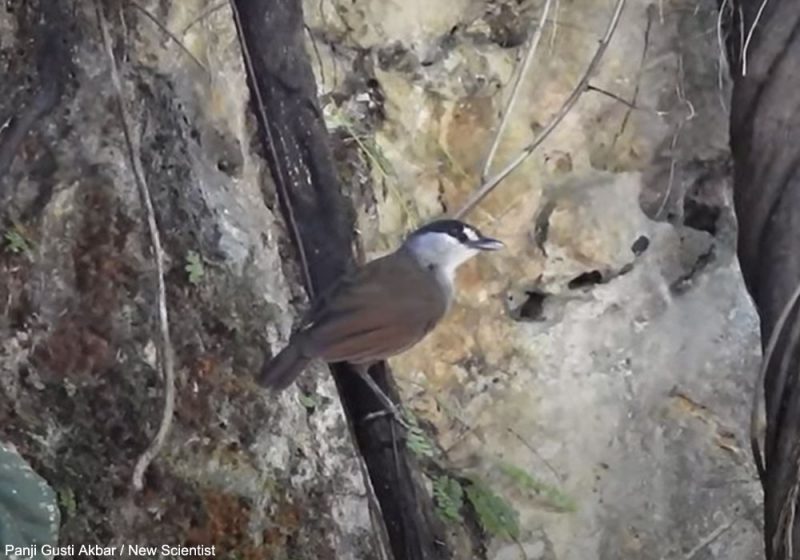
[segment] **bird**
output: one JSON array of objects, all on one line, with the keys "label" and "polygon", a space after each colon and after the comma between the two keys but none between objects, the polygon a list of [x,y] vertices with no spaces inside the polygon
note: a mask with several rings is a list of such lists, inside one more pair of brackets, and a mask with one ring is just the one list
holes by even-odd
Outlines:
[{"label": "bird", "polygon": [[[266,360],[258,378],[259,384],[274,391],[281,391],[291,385],[312,361],[320,359],[328,363],[347,362],[360,367],[365,372],[369,365],[402,353],[415,345],[428,335],[447,313],[454,299],[456,270],[464,263],[481,252],[499,250],[505,246],[502,242],[482,234],[476,227],[455,219],[438,219],[426,224],[409,234],[397,250],[384,256],[373,260],[345,275],[317,300],[303,318],[286,345],[277,355]],[[390,408],[391,402],[365,373],[361,376]]]}]

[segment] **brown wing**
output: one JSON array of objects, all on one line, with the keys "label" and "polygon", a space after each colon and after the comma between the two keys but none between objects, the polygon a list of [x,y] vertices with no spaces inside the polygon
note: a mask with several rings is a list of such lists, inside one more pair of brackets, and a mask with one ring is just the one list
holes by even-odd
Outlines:
[{"label": "brown wing", "polygon": [[358,363],[382,359],[399,353],[421,340],[447,311],[447,299],[432,273],[421,267],[408,255],[401,253],[370,262],[351,276],[342,281],[325,302],[309,319],[309,324],[304,333],[309,354],[318,356],[329,362],[346,361]]}]

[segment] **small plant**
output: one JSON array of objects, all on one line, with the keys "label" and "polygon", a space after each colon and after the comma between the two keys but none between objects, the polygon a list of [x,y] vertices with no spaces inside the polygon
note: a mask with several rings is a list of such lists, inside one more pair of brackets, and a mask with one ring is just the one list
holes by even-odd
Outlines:
[{"label": "small plant", "polygon": [[443,475],[434,480],[433,485],[433,492],[438,514],[445,519],[458,523],[462,521],[462,516],[460,512],[463,505],[464,492],[460,483],[456,480],[445,475]]},{"label": "small plant", "polygon": [[343,129],[347,137],[356,143],[358,157],[366,168],[377,171],[380,179],[387,190],[397,201],[405,215],[415,224],[420,220],[417,210],[405,197],[397,185],[397,174],[395,169],[374,135],[368,132],[364,133],[359,131],[359,123],[350,117],[341,109],[337,107],[329,106],[326,110],[326,125],[331,130],[339,128]]},{"label": "small plant", "polygon": [[435,454],[435,447],[431,440],[420,426],[415,416],[407,410],[404,415],[409,426],[406,438],[406,445],[411,452],[418,457],[423,458],[433,458]]},{"label": "small plant", "polygon": [[12,228],[4,233],[4,238],[7,249],[14,254],[22,254],[30,252],[31,248],[30,244],[27,240],[17,228]]},{"label": "small plant", "polygon": [[[57,545],[60,516],[55,493],[48,485],[13,448],[0,442],[0,550],[6,550],[6,546],[21,547],[37,545],[38,551],[45,545]],[[34,558],[44,558],[44,554],[35,554]]]},{"label": "small plant", "polygon": [[563,512],[573,512],[577,510],[577,505],[574,499],[557,487],[539,480],[524,470],[514,465],[506,463],[500,463],[500,469],[503,474],[523,489],[531,491],[547,500],[550,505]]},{"label": "small plant", "polygon": [[319,406],[319,400],[315,394],[310,394],[300,393],[299,398],[300,403],[307,409],[311,409],[315,408]]},{"label": "small plant", "polygon": [[186,263],[184,269],[187,272],[188,280],[192,285],[196,286],[201,282],[204,277],[205,272],[202,260],[198,253],[194,251],[189,251],[186,255]]},{"label": "small plant", "polygon": [[344,113],[341,109],[335,108],[327,114],[327,126],[331,129],[342,128],[346,132],[347,136],[355,142],[359,149],[359,157],[363,160],[365,164],[369,164],[379,171],[383,179],[385,179],[390,176],[395,176],[395,172],[391,163],[385,155],[380,147],[373,137],[367,134],[362,134],[357,131],[358,124]]},{"label": "small plant", "polygon": [[66,517],[73,517],[77,509],[77,505],[74,492],[71,488],[65,487],[58,492],[58,498],[59,504]]},{"label": "small plant", "polygon": [[496,537],[517,540],[520,532],[518,514],[516,510],[481,481],[473,479],[466,489],[467,498],[475,510],[482,528],[488,533]]}]

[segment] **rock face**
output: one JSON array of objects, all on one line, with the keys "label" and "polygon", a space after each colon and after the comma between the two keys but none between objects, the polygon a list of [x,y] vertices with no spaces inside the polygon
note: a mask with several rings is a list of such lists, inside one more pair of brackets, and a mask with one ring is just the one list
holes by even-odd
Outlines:
[{"label": "rock face", "polygon": [[[190,542],[215,544],[232,557],[376,558],[363,479],[331,381],[318,369],[280,397],[267,396],[249,381],[266,347],[285,341],[300,305],[297,273],[255,135],[238,43],[228,6],[209,11],[202,2],[149,2],[139,5],[184,43],[194,60],[138,8],[127,4],[112,22],[126,99],[168,260],[167,292],[178,379],[177,413],[166,450],[152,467],[144,494],[129,495],[131,468],[159,426],[164,388],[156,366],[157,328],[154,265],[144,214],[123,141],[109,69],[90,2],[55,18],[69,56],[61,100],[36,119],[2,181],[4,249],[0,256],[0,439],[11,441],[61,497],[63,542]],[[759,494],[746,443],[749,402],[758,356],[757,320],[743,287],[734,255],[735,227],[728,195],[727,82],[719,65],[714,2],[630,2],[592,85],[553,135],[468,218],[483,230],[506,241],[508,250],[471,261],[460,273],[458,301],[449,317],[426,341],[391,362],[406,400],[441,448],[449,477],[479,480],[518,514],[518,542],[482,530],[480,545],[454,536],[455,557],[571,559],[756,558],[761,549]],[[335,0],[305,3],[308,42],[345,186],[359,216],[360,232],[368,257],[389,249],[415,224],[457,208],[475,188],[524,43],[540,17],[543,2]],[[498,170],[547,123],[582,75],[611,14],[608,1],[555,2],[492,170]],[[0,11],[0,119],[32,105],[38,85],[53,79],[42,60],[36,1]],[[481,515],[467,505],[461,511],[472,521]]]},{"label": "rock face", "polygon": [[12,442],[59,494],[62,544],[200,544],[217,546],[218,558],[373,558],[373,536],[361,470],[331,382],[327,379],[307,398],[296,390],[272,398],[250,380],[268,345],[284,341],[292,325],[295,269],[283,267],[284,235],[259,185],[270,182],[256,150],[240,53],[230,12],[221,10],[182,33],[204,6],[200,3],[147,3],[140,5],[186,43],[205,70],[175,46],[141,10],[126,6],[124,29],[116,11],[110,17],[132,131],[150,190],[167,261],[167,298],[178,390],[175,418],[165,449],[147,473],[144,492],[131,495],[131,469],[157,430],[163,409],[163,382],[157,369],[158,325],[155,267],[143,205],[133,178],[117,112],[117,102],[92,2],[77,3],[75,13],[58,13],[34,2],[0,12],[3,31],[1,113],[4,119],[22,113],[44,82],[55,79],[37,59],[42,47],[36,24],[44,11],[70,56],[61,99],[28,132],[4,181],[0,339],[0,440]]},{"label": "rock face", "polygon": [[[735,226],[731,208],[727,125],[728,83],[716,36],[715,3],[630,2],[591,87],[553,135],[470,216],[471,221],[509,244],[504,254],[481,257],[461,271],[459,302],[448,319],[427,340],[392,363],[408,403],[432,426],[454,475],[480,477],[519,512],[519,543],[494,539],[486,550],[489,558],[536,558],[751,558],[760,555],[759,491],[746,442],[750,396],[758,359],[757,321],[734,258]],[[392,163],[372,166],[376,201],[361,219],[365,241],[375,254],[395,244],[403,231],[423,220],[457,208],[476,186],[523,42],[540,16],[544,2],[378,2],[307,4],[311,44],[320,54],[318,80],[332,100],[329,115],[359,123],[365,159]],[[553,11],[492,169],[499,170],[547,123],[582,75],[610,15],[610,4],[587,1],[563,3]]]}]

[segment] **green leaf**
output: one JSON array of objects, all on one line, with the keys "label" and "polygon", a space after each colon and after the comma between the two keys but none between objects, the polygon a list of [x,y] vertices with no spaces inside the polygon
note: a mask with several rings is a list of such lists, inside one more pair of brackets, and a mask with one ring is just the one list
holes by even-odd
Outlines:
[{"label": "green leaf", "polygon": [[186,256],[186,263],[184,268],[188,275],[188,281],[193,285],[197,286],[203,279],[205,272],[201,257],[194,251],[189,251]]},{"label": "green leaf", "polygon": [[548,503],[558,510],[566,512],[573,512],[577,510],[577,505],[574,499],[559,488],[538,479],[526,471],[512,464],[502,462],[499,466],[502,473],[523,489],[529,490],[546,499]]},{"label": "green leaf", "polygon": [[406,437],[406,445],[408,449],[418,457],[423,458],[432,458],[435,454],[435,447],[433,443],[424,431],[420,426],[416,418],[412,413],[405,411],[406,422],[410,425]]},{"label": "green leaf", "polygon": [[520,529],[517,511],[501,497],[496,494],[482,482],[474,479],[466,489],[467,497],[478,515],[478,519],[483,529],[492,535],[498,537],[516,540],[519,536]]},{"label": "green leaf", "polygon": [[6,546],[23,547],[38,545],[38,553],[33,558],[45,558],[41,553],[42,545],[57,545],[60,520],[60,514],[56,501],[56,494],[48,485],[14,449],[0,442],[0,550],[6,550]]},{"label": "green leaf", "polygon": [[6,231],[4,237],[8,250],[15,254],[27,253],[31,251],[31,246],[24,236],[15,228]]},{"label": "green leaf", "polygon": [[461,522],[462,518],[460,510],[463,505],[464,490],[458,481],[447,476],[443,475],[434,480],[433,485],[433,492],[437,510],[441,517],[454,522]]},{"label": "green leaf", "polygon": [[317,397],[317,395],[311,394],[307,395],[303,393],[300,393],[299,398],[300,402],[305,408],[310,409],[317,407],[319,404]]}]

